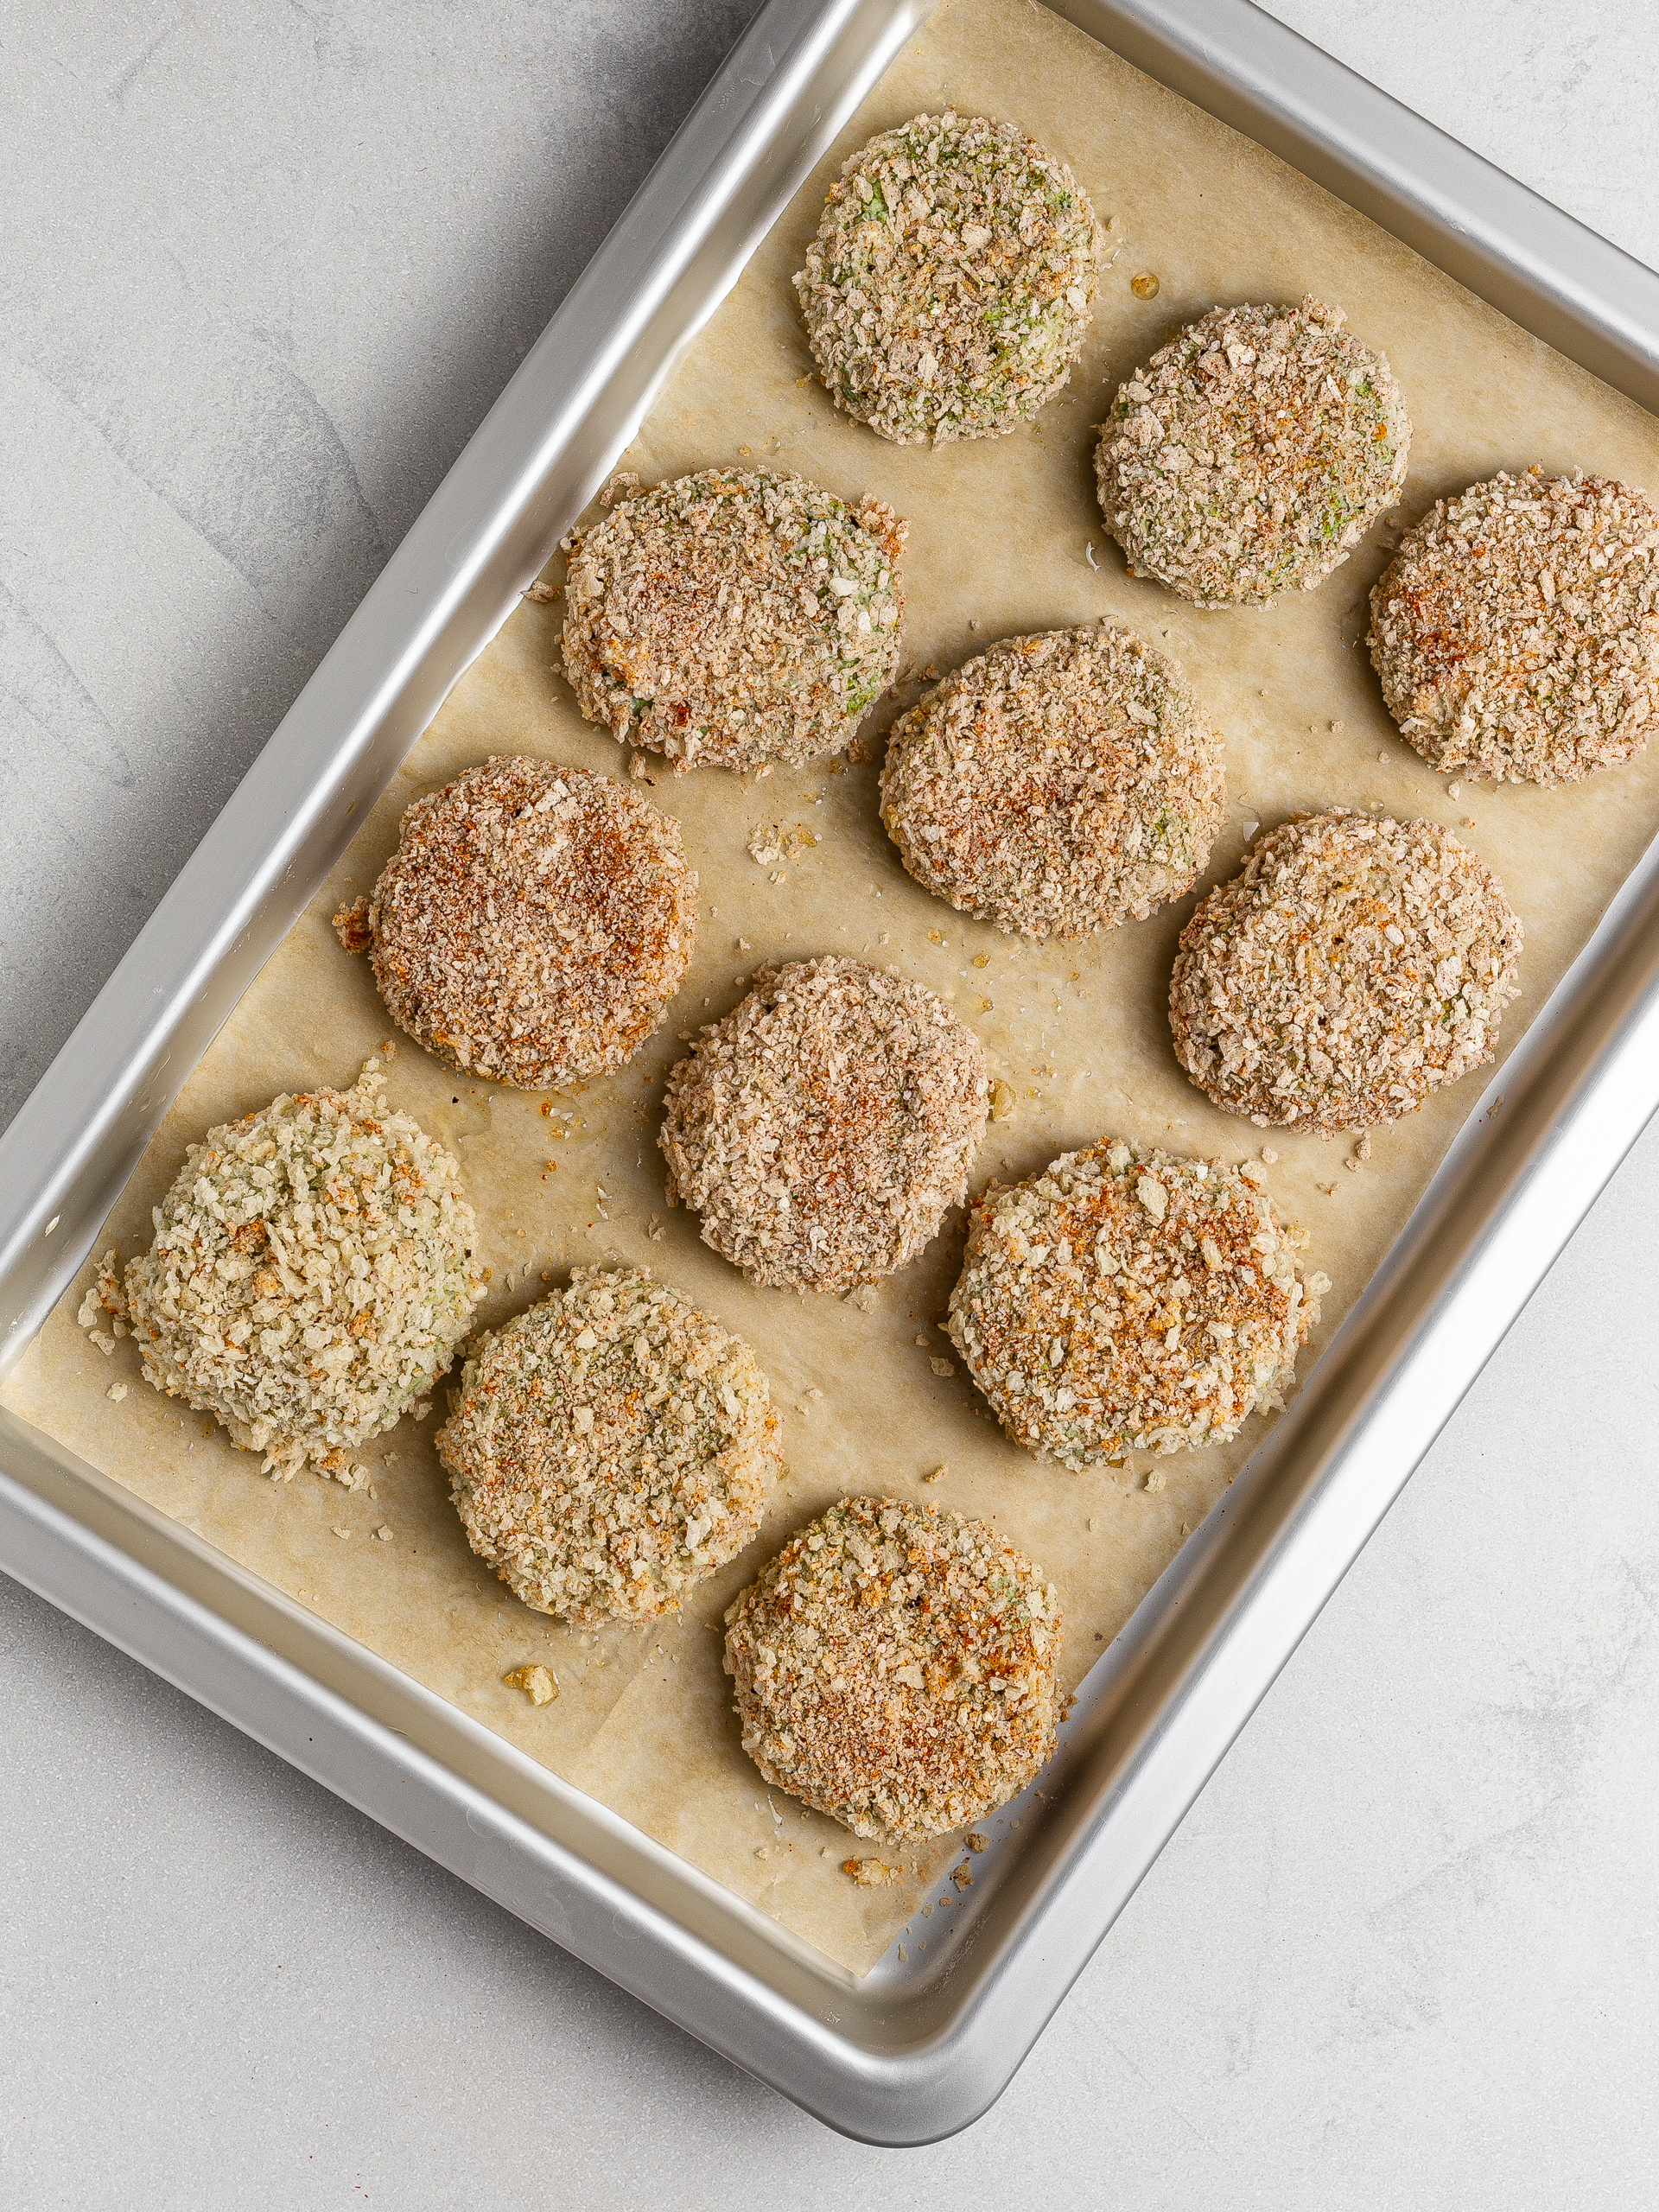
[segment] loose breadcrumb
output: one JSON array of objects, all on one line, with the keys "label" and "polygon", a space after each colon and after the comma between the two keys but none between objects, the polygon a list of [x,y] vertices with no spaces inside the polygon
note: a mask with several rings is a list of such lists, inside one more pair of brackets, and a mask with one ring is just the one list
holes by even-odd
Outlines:
[{"label": "loose breadcrumb", "polygon": [[757,971],[754,987],[728,1017],[702,1030],[692,1053],[670,1071],[660,1141],[670,1167],[670,1195],[701,1213],[702,1239],[761,1285],[843,1292],[903,1267],[937,1231],[945,1210],[964,1196],[969,1164],[987,1123],[989,1079],[980,1041],[934,994],[892,969],[884,972],[850,958],[831,957]]},{"label": "loose breadcrumb", "polygon": [[1387,703],[1408,741],[1437,769],[1465,768],[1496,779],[1554,785],[1626,760],[1643,750],[1659,717],[1659,516],[1643,491],[1597,475],[1546,479],[1537,471],[1518,478],[1500,474],[1434,506],[1408,534],[1371,596],[1370,647]]},{"label": "loose breadcrumb", "polygon": [[435,1440],[471,1546],[527,1605],[578,1622],[646,1621],[678,1609],[683,1595],[752,1541],[781,1463],[766,1382],[748,1347],[644,1270],[577,1268],[570,1283],[480,1341],[463,1369],[456,1409]]},{"label": "loose breadcrumb", "polygon": [[556,1700],[559,1692],[556,1678],[543,1664],[536,1663],[521,1665],[504,1674],[502,1680],[505,1686],[523,1690],[537,1707]]},{"label": "loose breadcrumb", "polygon": [[434,1055],[455,1070],[524,1089],[559,1088],[621,1065],[659,1024],[690,962],[695,941],[696,875],[686,868],[679,824],[625,785],[601,776],[520,756],[494,757],[405,810],[397,849],[368,897],[335,916],[335,929],[349,952],[369,947],[377,982],[392,1019]]},{"label": "loose breadcrumb", "polygon": [[261,1453],[265,1471],[286,1480],[304,1465],[354,1488],[364,1474],[349,1455],[372,1436],[386,1430],[447,1371],[485,1287],[474,1217],[453,1156],[407,1116],[380,1105],[384,1076],[368,1062],[353,1089],[286,1096],[188,1147],[185,1164],[155,1214],[155,1243],[126,1268],[125,1293],[148,1382],[219,1420],[239,1447]]},{"label": "loose breadcrumb", "polygon": [[727,1611],[726,1668],[734,1679],[744,1747],[766,1779],[868,1838],[899,1841],[947,1832],[1004,1803],[1029,1781],[1052,1753],[1055,1720],[1054,1670],[1062,1630],[1058,1596],[1036,1568],[988,1526],[944,1510],[864,1496],[845,1499],[794,1537]]},{"label": "loose breadcrumb", "polygon": [[795,279],[814,359],[836,405],[901,445],[1003,435],[1033,416],[1066,382],[1090,321],[1103,232],[1067,165],[1010,124],[946,111],[938,118],[925,115],[877,137],[849,160],[830,190],[819,230]]},{"label": "loose breadcrumb", "polygon": [[1181,332],[1119,387],[1096,453],[1100,505],[1135,574],[1154,576],[1202,607],[1262,603],[1287,588],[1313,588],[1332,572],[1395,496],[1406,472],[1410,432],[1402,399],[1383,356],[1343,330],[1344,312],[1308,297],[1296,308],[1268,304],[1216,308]]},{"label": "loose breadcrumb", "polygon": [[898,663],[904,601],[897,567],[909,525],[873,498],[852,506],[798,475],[713,469],[642,492],[634,478],[620,479],[610,514],[569,536],[563,664],[582,712],[626,741],[667,755],[680,771],[696,765],[751,768],[845,749],[861,718],[892,681]]},{"label": "loose breadcrumb", "polygon": [[951,1295],[948,1327],[976,1382],[1015,1443],[1076,1471],[1145,1449],[1162,1453],[1231,1440],[1250,1414],[1279,1407],[1326,1282],[1319,1274],[1305,1285],[1272,1202],[1236,1168],[1105,1139],[1090,1149],[1064,1155],[1037,1176],[1011,1188],[992,1187],[974,1207],[962,1274]]},{"label": "loose breadcrumb", "polygon": [[1242,873],[1209,894],[1184,929],[1171,982],[1171,1019],[1177,1057],[1194,1083],[1220,1107],[1263,1126],[1292,1124],[1324,1134],[1392,1122],[1439,1089],[1493,1058],[1503,1006],[1516,995],[1522,927],[1495,878],[1477,856],[1440,824],[1338,810],[1295,817],[1259,840]]},{"label": "loose breadcrumb", "polygon": [[1186,890],[1204,867],[1224,813],[1224,784],[1217,738],[1173,663],[1128,630],[1104,625],[1006,640],[963,666],[894,724],[881,777],[881,816],[912,876],[959,909],[1033,938],[1081,936],[1148,914]]}]

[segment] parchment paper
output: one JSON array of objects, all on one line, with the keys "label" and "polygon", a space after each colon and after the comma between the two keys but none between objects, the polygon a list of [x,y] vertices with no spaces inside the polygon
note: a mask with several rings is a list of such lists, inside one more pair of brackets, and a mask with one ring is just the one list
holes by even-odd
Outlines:
[{"label": "parchment paper", "polygon": [[[1495,868],[1525,923],[1524,992],[1503,1026],[1511,1046],[1659,826],[1659,755],[1562,791],[1447,789],[1393,731],[1361,644],[1367,593],[1398,532],[1381,530],[1322,588],[1261,610],[1202,613],[1125,571],[1093,498],[1091,432],[1116,383],[1179,324],[1218,302],[1323,296],[1388,352],[1414,423],[1405,521],[1440,494],[1503,468],[1586,467],[1659,490],[1659,425],[1258,149],[1025,0],[956,0],[904,51],[680,366],[626,462],[648,481],[750,456],[799,470],[846,496],[874,492],[908,516],[906,665],[940,671],[1003,635],[1114,616],[1170,650],[1224,732],[1230,813],[1203,885],[1179,906],[1096,939],[1040,950],[961,918],[906,877],[875,813],[880,732],[921,685],[906,683],[874,716],[863,760],[747,778],[652,767],[654,802],[680,817],[702,886],[697,957],[668,1022],[630,1068],[558,1103],[458,1081],[405,1039],[391,1066],[391,1095],[460,1150],[494,1274],[482,1321],[498,1323],[581,1261],[645,1261],[753,1344],[771,1377],[790,1465],[760,1539],[675,1624],[580,1636],[528,1611],[470,1554],[424,1427],[409,1420],[372,1451],[373,1488],[353,1494],[308,1476],[274,1486],[213,1427],[144,1386],[130,1343],[103,1358],[73,1322],[90,1265],[4,1389],[14,1409],[860,1974],[907,1925],[960,1847],[906,1851],[900,1884],[857,1888],[839,1862],[872,1848],[763,1787],[741,1751],[716,1629],[722,1608],[793,1529],[846,1491],[895,1492],[991,1517],[1046,1569],[1064,1593],[1067,1684],[1084,1672],[1265,1433],[1255,1420],[1236,1446],[1077,1476],[1035,1464],[1001,1437],[937,1329],[963,1247],[961,1214],[874,1307],[756,1290],[699,1243],[694,1218],[667,1208],[655,1128],[679,1033],[728,1011],[760,962],[840,950],[898,964],[950,999],[983,1038],[1017,1104],[988,1135],[975,1182],[1024,1174],[1108,1131],[1230,1160],[1276,1150],[1268,1186],[1334,1284],[1302,1371],[1356,1297],[1482,1086],[1475,1077],[1374,1142],[1370,1163],[1351,1171],[1351,1143],[1256,1131],[1211,1109],[1173,1060],[1164,1005],[1176,938],[1199,892],[1234,871],[1255,826],[1339,801],[1451,823]],[[945,105],[1013,118],[1067,158],[1111,229],[1114,255],[1081,365],[1033,428],[939,451],[893,448],[834,411],[813,381],[790,283],[840,160],[876,130]],[[391,1031],[365,963],[340,952],[327,917],[377,877],[407,803],[487,754],[517,751],[621,772],[613,741],[580,718],[557,666],[561,606],[525,604],[448,700],[348,855],[192,1077],[99,1243],[131,1256],[189,1139],[286,1090],[348,1080]],[[817,842],[763,867],[747,850],[754,828],[803,825]],[[561,1696],[539,1710],[500,1676],[535,1658],[555,1668]],[[1142,301],[1129,279],[1148,270],[1160,289]]]}]

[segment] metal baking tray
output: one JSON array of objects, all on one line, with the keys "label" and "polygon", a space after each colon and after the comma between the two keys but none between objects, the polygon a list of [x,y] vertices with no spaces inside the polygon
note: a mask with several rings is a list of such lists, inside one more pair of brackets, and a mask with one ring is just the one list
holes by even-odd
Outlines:
[{"label": "metal baking tray", "polygon": [[[1519,1309],[1659,1103],[1659,849],[1650,850],[1466,1124],[1389,1255],[1285,1414],[1084,1681],[1034,1819],[988,1865],[949,1944],[906,1966],[893,1952],[860,1981],[525,1757],[9,1414],[0,1411],[0,1566],[746,2069],[843,2132],[880,2144],[919,2144],[963,2127],[991,2104]],[[70,1281],[179,1088],[464,669],[488,642],[636,430],[677,357],[733,284],[754,247],[927,9],[921,0],[768,0],[0,1143],[0,1370],[29,1342]],[[1241,0],[1057,0],[1056,11],[1356,207],[1555,348],[1659,413],[1659,278]]]}]

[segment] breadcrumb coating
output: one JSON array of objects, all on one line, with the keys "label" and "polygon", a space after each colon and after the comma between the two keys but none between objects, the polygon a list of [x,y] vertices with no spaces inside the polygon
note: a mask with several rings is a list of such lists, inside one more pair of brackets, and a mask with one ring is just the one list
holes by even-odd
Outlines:
[{"label": "breadcrumb coating", "polygon": [[1371,595],[1370,652],[1388,706],[1407,739],[1433,766],[1503,780],[1554,785],[1624,761],[1643,752],[1659,717],[1659,514],[1643,491],[1594,474],[1546,480],[1540,470],[1518,477],[1500,474],[1434,506],[1408,533]]},{"label": "breadcrumb coating", "polygon": [[1013,1441],[1075,1471],[1142,1450],[1163,1453],[1231,1440],[1251,1413],[1278,1408],[1328,1280],[1316,1273],[1305,1285],[1293,1254],[1306,1239],[1283,1226],[1259,1182],[1226,1163],[1185,1158],[1107,1138],[1090,1148],[1064,1155],[1021,1185],[988,1190],[973,1208],[963,1273],[951,1295],[948,1331]]},{"label": "breadcrumb coating", "polygon": [[795,279],[810,346],[825,385],[838,406],[896,443],[921,443],[1004,435],[1028,419],[1066,382],[1090,321],[1104,232],[1068,166],[1012,124],[947,111],[937,118],[924,115],[874,139],[849,160],[830,190],[819,230]]},{"label": "breadcrumb coating", "polygon": [[453,1414],[435,1441],[452,1482],[452,1497],[474,1552],[531,1608],[578,1622],[647,1621],[678,1609],[683,1593],[734,1556],[754,1537],[781,1463],[766,1380],[749,1348],[644,1269],[576,1268],[570,1283],[479,1341],[465,1363]]},{"label": "breadcrumb coating", "polygon": [[261,1453],[265,1471],[286,1480],[304,1465],[354,1488],[363,1471],[348,1455],[395,1423],[448,1369],[485,1287],[474,1217],[454,1158],[406,1115],[380,1107],[384,1078],[370,1062],[350,1090],[288,1095],[188,1147],[185,1164],[155,1215],[155,1243],[126,1268],[126,1300],[146,1379],[156,1389],[217,1418],[239,1447]]},{"label": "breadcrumb coating", "polygon": [[1217,308],[1180,332],[1119,387],[1096,451],[1100,506],[1135,575],[1154,576],[1201,607],[1262,603],[1287,588],[1313,588],[1339,564],[1395,495],[1405,477],[1411,429],[1385,356],[1344,331],[1344,312],[1308,297],[1296,308],[1268,304]]},{"label": "breadcrumb coating", "polygon": [[734,1680],[744,1748],[766,1779],[864,1836],[900,1841],[945,1833],[1005,1804],[1039,1770],[1052,1751],[1056,1716],[1054,1671],[1063,1627],[1058,1595],[1035,1567],[985,1523],[888,1498],[848,1497],[793,1538],[728,1611],[725,1665]]},{"label": "breadcrumb coating", "polygon": [[1392,1122],[1437,1090],[1494,1058],[1503,1008],[1516,995],[1522,929],[1491,872],[1451,833],[1430,820],[1400,821],[1341,809],[1294,818],[1258,840],[1242,874],[1208,894],[1183,931],[1169,999],[1176,1055],[1194,1084],[1222,1108],[1262,1126],[1292,1124],[1324,1134]]},{"label": "breadcrumb coating", "polygon": [[851,741],[861,717],[892,682],[898,663],[904,605],[898,567],[909,525],[874,498],[852,505],[796,474],[717,468],[642,491],[635,476],[618,478],[604,496],[612,512],[568,537],[563,665],[583,714],[626,741],[665,754],[680,772],[699,765],[748,769],[841,751]]},{"label": "breadcrumb coating", "polygon": [[701,1213],[702,1239],[761,1286],[842,1292],[901,1268],[937,1231],[945,1210],[965,1196],[969,1168],[988,1117],[989,1073],[979,1039],[936,995],[895,969],[879,970],[851,958],[830,957],[757,971],[753,988],[728,1017],[703,1029],[691,1054],[670,1071],[660,1141],[670,1167],[669,1196]]},{"label": "breadcrumb coating", "polygon": [[696,875],[686,868],[679,824],[625,785],[602,776],[521,756],[495,757],[409,807],[401,821],[399,845],[372,893],[334,918],[347,950],[369,950],[377,982],[392,1019],[435,1058],[461,1072],[530,1090],[564,1087],[621,1065],[658,1026],[688,968],[695,943]]},{"label": "breadcrumb coating", "polygon": [[912,876],[957,908],[1032,938],[1084,936],[1149,913],[1188,889],[1204,867],[1222,817],[1225,789],[1217,738],[1173,664],[1128,629],[1103,626],[1006,639],[957,671],[894,724],[881,777],[881,816]]}]

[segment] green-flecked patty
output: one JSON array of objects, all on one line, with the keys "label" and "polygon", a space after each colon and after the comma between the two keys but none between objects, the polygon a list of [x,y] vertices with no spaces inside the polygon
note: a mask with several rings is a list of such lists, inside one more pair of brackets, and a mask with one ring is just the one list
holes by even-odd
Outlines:
[{"label": "green-flecked patty", "polygon": [[1002,435],[1031,418],[1066,381],[1090,321],[1103,232],[1067,164],[1010,124],[946,112],[920,117],[877,137],[850,158],[830,188],[818,232],[795,280],[811,349],[825,385],[837,405],[895,443],[925,443]]},{"label": "green-flecked patty", "polygon": [[1119,387],[1097,446],[1096,471],[1101,508],[1135,575],[1154,577],[1202,607],[1264,603],[1287,588],[1313,588],[1336,568],[1396,494],[1406,473],[1410,430],[1402,396],[1382,354],[1344,330],[1344,312],[1308,297],[1300,306],[1249,305],[1215,308],[1181,331]]},{"label": "green-flecked patty", "polygon": [[780,1465],[767,1382],[748,1347],[645,1270],[588,1268],[575,1269],[570,1283],[480,1340],[463,1368],[454,1413],[437,1438],[437,1452],[452,1480],[452,1497],[473,1548],[531,1608],[575,1621],[646,1621],[677,1609],[685,1592],[737,1554],[754,1536]]},{"label": "green-flecked patty", "polygon": [[485,1289],[476,1222],[453,1155],[404,1114],[387,1109],[378,1095],[384,1078],[371,1063],[349,1090],[287,1095],[188,1147],[184,1165],[155,1214],[154,1244],[126,1268],[126,1305],[148,1382],[221,1421],[238,1447],[262,1453],[265,1471],[285,1480],[303,1465],[356,1488],[363,1473],[351,1452],[394,1424],[447,1371]]}]

